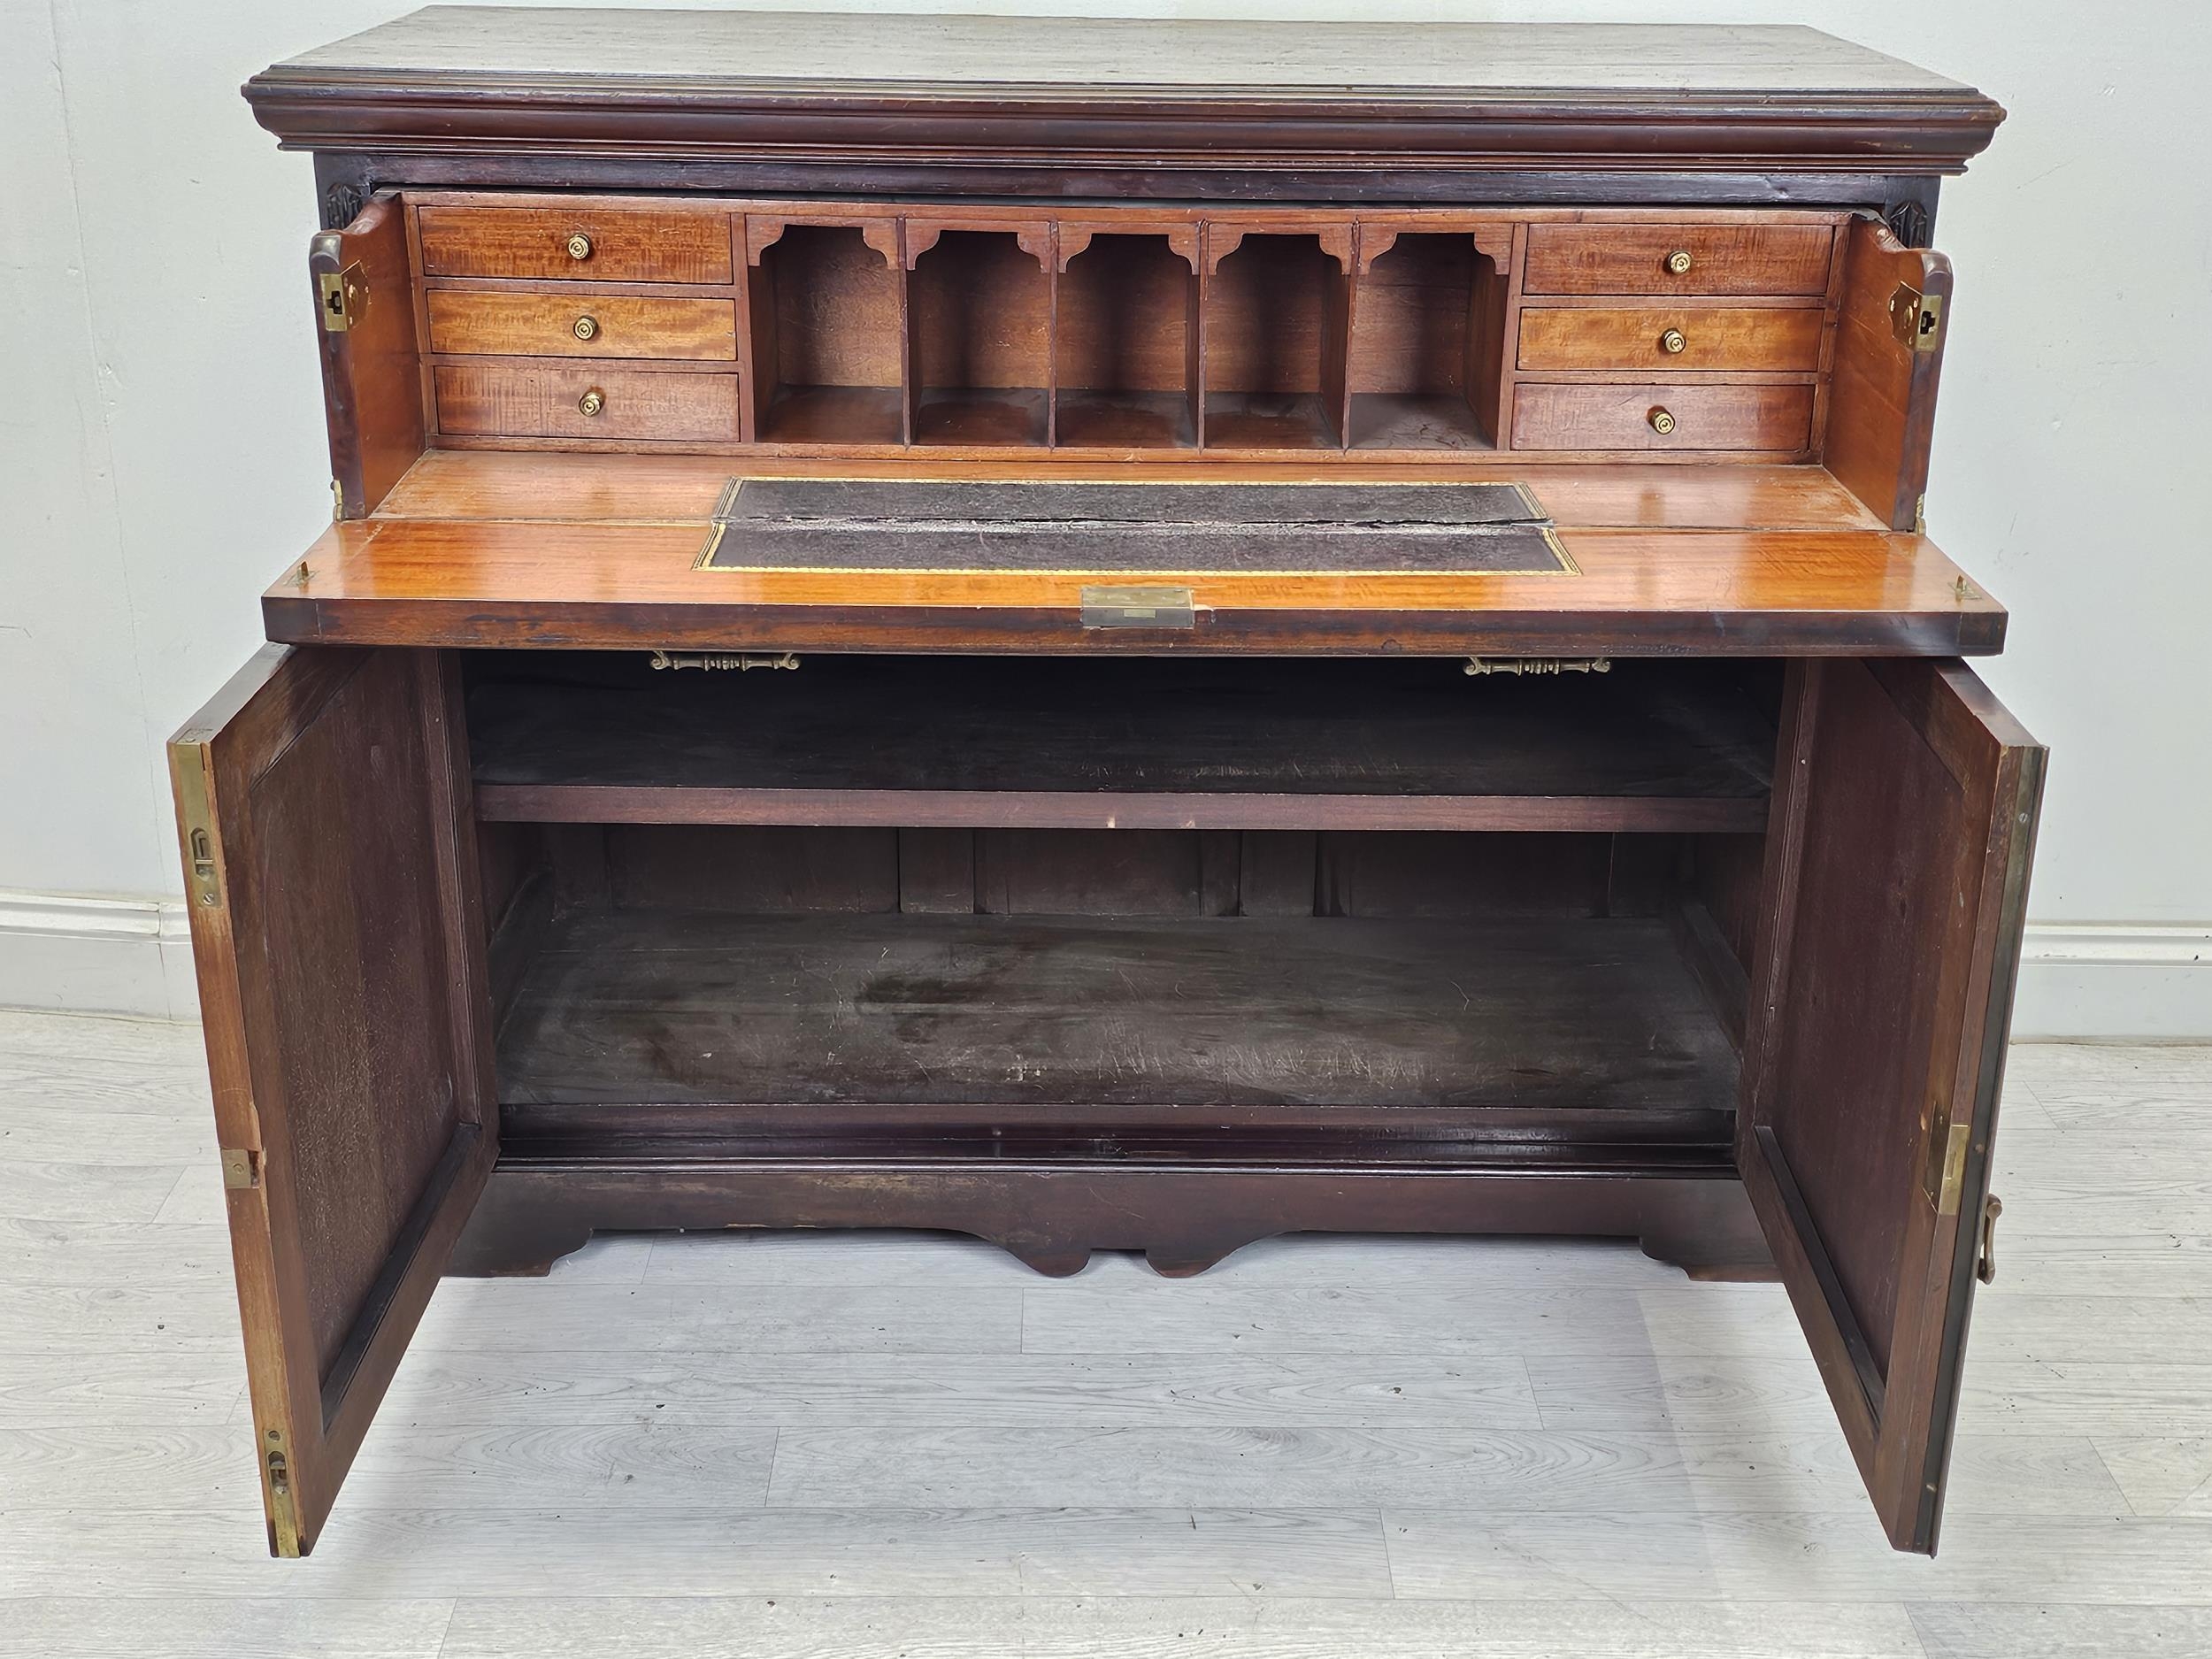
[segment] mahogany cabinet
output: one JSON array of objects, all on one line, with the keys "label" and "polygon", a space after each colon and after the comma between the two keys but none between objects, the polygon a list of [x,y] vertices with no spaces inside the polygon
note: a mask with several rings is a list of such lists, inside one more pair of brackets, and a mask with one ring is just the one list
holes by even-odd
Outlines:
[{"label": "mahogany cabinet", "polygon": [[1613,1234],[1702,1276],[1780,1275],[1893,1542],[1933,1550],[1973,1285],[1990,1271],[1988,1170],[2044,755],[1962,660],[2001,647],[2004,610],[1922,534],[1920,508],[1952,281],[1930,239],[1937,183],[1984,146],[2002,112],[1973,90],[1801,28],[1270,26],[432,9],[257,75],[246,90],[263,125],[314,155],[326,226],[310,252],[337,519],[266,592],[267,648],[176,739],[171,749],[273,1548],[308,1550],[440,1274],[539,1272],[600,1229],[922,1226],[981,1234],[1049,1274],[1123,1248],[1179,1277],[1263,1236],[1304,1230]]}]

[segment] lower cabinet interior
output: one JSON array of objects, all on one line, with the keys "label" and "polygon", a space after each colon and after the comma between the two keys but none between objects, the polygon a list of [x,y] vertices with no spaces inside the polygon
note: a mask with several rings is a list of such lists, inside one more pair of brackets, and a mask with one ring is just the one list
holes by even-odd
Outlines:
[{"label": "lower cabinet interior", "polygon": [[504,1147],[564,1156],[1177,1158],[1384,1159],[1567,1171],[1690,1172],[1728,1164],[1779,677],[1769,664],[1620,664],[1609,674],[1471,679],[1457,662],[1073,661],[807,657],[800,672],[666,672],[625,656],[503,653],[470,663],[469,717],[491,948]]}]

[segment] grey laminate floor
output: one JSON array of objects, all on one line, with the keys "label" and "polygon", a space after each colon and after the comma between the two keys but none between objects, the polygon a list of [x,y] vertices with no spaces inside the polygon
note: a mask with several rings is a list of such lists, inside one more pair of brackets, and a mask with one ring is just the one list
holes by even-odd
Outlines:
[{"label": "grey laminate floor", "polygon": [[1050,1282],[979,1244],[936,1238],[762,1236],[604,1240],[539,1281],[445,1284],[312,1560],[280,1564],[265,1557],[197,1033],[159,1025],[0,1014],[0,1655],[695,1657],[1224,1656],[1227,1659],[1439,1659],[1447,1655],[2195,1655],[2212,1653],[2212,1050],[2045,1048],[2016,1050],[2001,1145],[2001,1279],[1978,1302],[1943,1555],[1893,1556],[1876,1526],[1778,1288],[1700,1286],[1616,1245],[1295,1239],[1251,1248],[1197,1281],[1165,1282],[1125,1257]]}]

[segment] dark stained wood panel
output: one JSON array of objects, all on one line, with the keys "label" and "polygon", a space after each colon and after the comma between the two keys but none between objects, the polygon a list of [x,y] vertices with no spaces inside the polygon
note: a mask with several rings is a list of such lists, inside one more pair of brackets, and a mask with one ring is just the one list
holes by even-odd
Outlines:
[{"label": "dark stained wood panel", "polygon": [[580,913],[564,922],[534,965],[501,1041],[503,1097],[518,1102],[863,1102],[1479,1105],[1654,1111],[1724,1104],[1734,1085],[1736,1059],[1661,922],[1596,920],[1577,926],[1256,919],[1141,920],[987,916],[731,917],[633,910]]},{"label": "dark stained wood panel", "polygon": [[[834,161],[926,156],[976,165],[1011,164],[997,188],[1030,195],[1048,177],[1110,197],[1127,163],[1141,157],[1156,174],[1202,165],[1217,173],[1316,157],[1335,170],[1392,163],[1649,168],[1658,157],[1689,170],[1770,171],[1778,166],[1954,173],[1986,144],[2003,111],[1978,91],[1805,27],[1228,21],[558,12],[435,7],[270,68],[246,88],[260,122],[295,147],[445,153],[590,127],[594,149],[676,161],[798,155]],[[1293,188],[1310,199],[1310,173]]]},{"label": "dark stained wood panel", "polygon": [[1774,729],[1725,676],[1690,664],[1624,663],[1605,676],[1469,678],[1455,663],[1066,662],[844,657],[810,660],[799,673],[712,675],[654,671],[641,659],[480,660],[469,716],[480,810],[492,818],[583,817],[596,820],[1254,826],[1502,826],[1502,820],[1566,827],[1759,828],[1763,823]]}]

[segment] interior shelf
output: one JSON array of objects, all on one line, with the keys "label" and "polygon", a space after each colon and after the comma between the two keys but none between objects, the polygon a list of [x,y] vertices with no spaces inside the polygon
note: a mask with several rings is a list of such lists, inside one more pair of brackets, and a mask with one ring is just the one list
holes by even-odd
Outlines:
[{"label": "interior shelf", "polygon": [[1315,234],[1248,234],[1216,263],[1205,292],[1204,442],[1208,448],[1311,449],[1338,447],[1344,388],[1348,285],[1344,271]]},{"label": "interior shelf", "polygon": [[1197,275],[1191,263],[1162,235],[1095,234],[1071,257],[1058,280],[1055,342],[1057,411],[1056,442],[1064,447],[1189,448],[1196,443]]},{"label": "interior shelf", "polygon": [[1354,448],[1479,449],[1494,448],[1505,288],[1494,260],[1479,253],[1466,234],[1402,234],[1377,256],[1359,282],[1348,366],[1350,445]]},{"label": "interior shelf", "polygon": [[508,821],[1235,828],[1518,829],[1755,832],[1763,829],[1775,736],[1755,665],[1628,662],[1604,675],[1469,679],[1453,661],[988,660],[853,656],[806,658],[801,672],[716,675],[655,672],[639,658],[494,655],[473,659],[469,712],[478,811]]},{"label": "interior shelf", "polygon": [[[1737,1057],[1662,919],[1412,920],[875,915],[762,916],[603,907],[558,918],[526,968],[498,1044],[503,1099],[516,1105],[740,1102],[822,1107],[872,1102],[1020,1107],[1150,1107],[1156,1133],[1217,1124],[1160,1109],[1425,1107],[1619,1113],[1624,1133],[1647,1146],[1723,1133],[1736,1084]],[[557,1114],[521,1112],[518,1130],[556,1128]]]},{"label": "interior shelf", "polygon": [[1041,446],[1048,442],[1052,325],[1050,278],[1037,257],[1020,247],[1015,233],[946,230],[916,258],[908,288],[909,384],[916,390],[912,433],[916,443]]},{"label": "interior shelf", "polygon": [[853,227],[790,225],[764,250],[750,287],[757,431],[761,442],[900,443],[903,439],[903,292],[900,272]]}]

